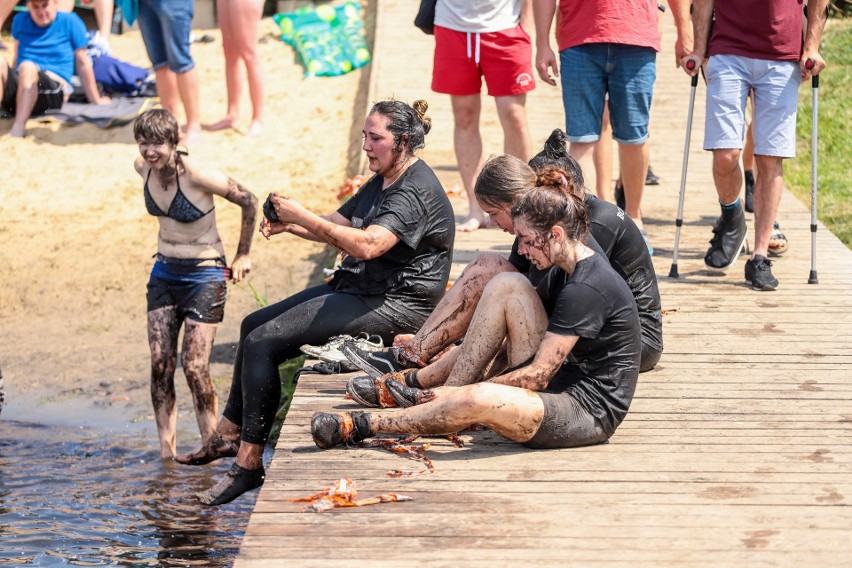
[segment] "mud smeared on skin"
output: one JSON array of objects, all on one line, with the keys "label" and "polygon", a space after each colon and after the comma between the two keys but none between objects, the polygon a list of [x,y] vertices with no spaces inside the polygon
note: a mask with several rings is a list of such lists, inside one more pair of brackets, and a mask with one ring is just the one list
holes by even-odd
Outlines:
[{"label": "mud smeared on skin", "polygon": [[175,454],[175,443],[176,416],[174,378],[177,356],[177,343],[180,324],[178,320],[176,307],[170,306],[148,312],[148,337],[151,354],[151,396],[161,447],[161,457],[166,458]]},{"label": "mud smeared on skin", "polygon": [[248,255],[251,246],[257,214],[257,198],[243,186],[228,176],[228,190],[225,196],[226,199],[240,206],[242,210],[242,216],[240,236],[237,251],[237,255]]},{"label": "mud smeared on skin", "polygon": [[215,433],[215,422],[218,409],[218,399],[210,376],[209,367],[210,358],[217,328],[216,324],[207,324],[186,320],[182,357],[182,364],[189,388],[192,394],[198,425],[203,439],[207,439]]},{"label": "mud smeared on skin", "polygon": [[203,465],[225,457],[235,457],[239,449],[239,438],[233,439],[227,439],[216,432],[207,442],[203,447],[194,453],[175,457],[176,462],[186,465]]},{"label": "mud smeared on skin", "polygon": [[[510,265],[501,257],[489,254],[477,256],[465,269],[454,285],[445,296],[446,307],[439,307],[415,336],[410,343],[411,348],[427,360],[435,356],[451,344],[465,335],[474,312],[487,283],[497,274],[509,270]],[[450,311],[445,315],[441,315],[446,310]]]}]

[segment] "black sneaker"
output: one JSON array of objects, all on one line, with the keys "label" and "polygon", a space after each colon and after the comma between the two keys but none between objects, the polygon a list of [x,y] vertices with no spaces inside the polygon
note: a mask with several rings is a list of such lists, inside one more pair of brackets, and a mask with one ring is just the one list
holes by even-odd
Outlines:
[{"label": "black sneaker", "polygon": [[341,444],[357,443],[370,436],[369,417],[365,412],[335,413],[316,412],[311,419],[311,433],[316,445],[324,450]]},{"label": "black sneaker", "polygon": [[771,269],[772,263],[765,256],[757,255],[752,259],[747,260],[745,267],[745,280],[751,284],[752,289],[760,291],[774,291],[780,282],[772,275]]},{"label": "black sneaker", "polygon": [[742,206],[738,206],[734,212],[726,215],[730,218],[726,220],[725,211],[717,220],[713,229],[714,235],[710,242],[711,245],[704,258],[705,264],[710,268],[722,270],[728,268],[736,261],[746,242],[748,230]]},{"label": "black sneaker", "polygon": [[370,352],[360,349],[355,343],[346,341],[340,349],[350,363],[373,378],[379,379],[384,375],[401,371],[416,366],[405,358],[401,347],[393,347],[385,351],[375,352]]},{"label": "black sneaker", "polygon": [[653,185],[659,185],[661,180],[653,171],[650,165],[649,165],[646,176],[645,184],[646,186]]},{"label": "black sneaker", "polygon": [[385,385],[387,390],[400,407],[407,408],[418,404],[417,399],[417,395],[422,392],[421,390],[406,386],[405,384],[393,380],[385,382]]}]

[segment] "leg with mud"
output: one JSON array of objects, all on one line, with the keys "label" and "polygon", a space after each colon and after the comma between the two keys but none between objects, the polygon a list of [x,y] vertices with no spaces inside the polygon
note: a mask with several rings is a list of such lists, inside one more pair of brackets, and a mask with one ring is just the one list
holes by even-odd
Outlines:
[{"label": "leg with mud", "polygon": [[184,325],[184,336],[182,352],[182,364],[193,400],[198,425],[202,440],[208,440],[216,431],[216,417],[218,413],[218,399],[210,376],[209,365],[210,358],[217,328],[216,324],[201,323],[187,318]]},{"label": "leg with mud", "polygon": [[479,382],[485,378],[483,374],[504,346],[504,339],[508,366],[514,366],[522,364],[535,354],[544,336],[547,326],[547,314],[535,290],[526,278],[519,274],[503,274],[494,278],[487,286],[473,316],[470,327],[475,330],[462,345],[457,361],[445,384],[449,386],[459,386]]},{"label": "leg with mud", "polygon": [[148,312],[148,337],[151,354],[151,395],[160,444],[161,459],[170,459],[176,454],[176,424],[177,416],[175,398],[174,377],[177,355],[177,344],[180,325],[175,306],[166,306]]},{"label": "leg with mud", "polygon": [[479,255],[467,266],[451,288],[447,292],[422,326],[406,345],[410,351],[420,356],[427,361],[464,336],[468,329],[471,319],[487,283],[496,275],[502,273],[517,273],[515,267],[499,255],[492,253],[485,253]]},{"label": "leg with mud", "polygon": [[223,478],[215,485],[209,489],[197,494],[198,499],[205,505],[214,506],[228,503],[245,493],[261,486],[265,479],[265,472],[262,461],[264,445],[242,441],[235,462]]}]

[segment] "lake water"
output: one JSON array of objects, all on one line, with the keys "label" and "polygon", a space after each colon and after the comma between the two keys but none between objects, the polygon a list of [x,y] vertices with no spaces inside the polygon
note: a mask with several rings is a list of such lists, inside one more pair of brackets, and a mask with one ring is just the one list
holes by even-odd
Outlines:
[{"label": "lake water", "polygon": [[5,410],[0,422],[0,566],[230,566],[235,558],[258,492],[253,492],[224,507],[206,508],[194,499],[194,494],[208,487],[226,472],[232,460],[228,459],[207,466],[189,467],[159,460],[155,433],[148,427],[134,423],[115,427],[34,424],[9,418]]}]

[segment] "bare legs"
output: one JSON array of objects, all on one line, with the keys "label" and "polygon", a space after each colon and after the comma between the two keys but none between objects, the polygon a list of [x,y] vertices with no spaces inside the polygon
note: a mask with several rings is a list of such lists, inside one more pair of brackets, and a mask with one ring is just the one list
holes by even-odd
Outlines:
[{"label": "bare legs", "polygon": [[[25,124],[30,117],[38,96],[38,67],[31,62],[23,62],[18,69],[18,88],[16,98],[16,105],[15,116],[12,127],[9,132],[9,136],[19,138],[24,136],[25,130]],[[4,76],[3,83],[5,84],[7,70],[5,68],[3,72]],[[5,62],[0,62],[0,66],[5,67]]]},{"label": "bare legs", "polygon": [[[457,230],[467,232],[480,228],[485,222],[485,215],[476,201],[474,190],[475,180],[483,164],[483,156],[482,141],[479,127],[481,110],[481,96],[478,94],[462,96],[451,95],[451,101],[454,119],[454,146],[459,170],[469,203],[469,213],[465,221],[457,226]],[[526,94],[494,97],[504,136],[504,153],[513,155],[524,161],[528,161],[532,155],[532,145],[527,122],[525,105]]]},{"label": "bare legs", "polygon": [[757,255],[767,256],[769,244],[783,189],[783,159],[779,157],[755,155],[757,174],[755,182],[754,205],[755,242],[752,258]]},{"label": "bare legs", "polygon": [[647,163],[646,142],[636,145],[618,144],[620,171],[625,194],[626,213],[632,218],[639,229],[643,229],[641,213],[641,204],[648,167]]},{"label": "bare legs", "polygon": [[225,118],[206,128],[212,131],[235,127],[238,119],[240,103],[243,89],[243,83],[241,74],[243,64],[245,66],[253,112],[251,126],[246,134],[256,136],[262,133],[263,94],[264,86],[262,69],[256,52],[259,24],[262,16],[263,0],[217,0],[217,14],[222,34],[228,104]]},{"label": "bare legs", "polygon": [[594,168],[591,170],[583,170],[584,172],[592,172],[594,175],[594,179],[587,179],[586,183],[589,188],[594,187],[597,196],[602,199],[609,201],[613,200],[610,188],[612,173],[612,130],[609,118],[608,101],[604,106],[601,130],[601,137],[595,144],[593,154],[593,162]]},{"label": "bare legs", "polygon": [[528,390],[490,383],[482,383],[482,369],[487,367],[505,343],[509,364],[518,365],[533,357],[545,333],[548,317],[534,289],[523,275],[506,273],[499,275],[489,282],[475,311],[471,324],[478,332],[469,336],[461,347],[448,357],[458,354],[447,385],[434,390],[432,399],[427,403],[392,413],[369,413],[371,431],[375,434],[445,434],[457,432],[475,423],[483,423],[511,441],[524,442],[532,438],[540,426],[544,411],[543,403],[538,395]]},{"label": "bare legs", "polygon": [[196,72],[194,68],[182,73],[175,73],[167,67],[162,67],[155,71],[158,96],[163,107],[179,117],[178,108],[182,102],[186,120],[184,128],[184,140],[188,145],[198,141],[200,130],[200,125],[198,113],[198,86]]},{"label": "bare legs", "polygon": [[[176,424],[177,418],[174,379],[177,357],[177,347],[180,324],[175,307],[169,306],[148,312],[148,335],[151,354],[151,392],[161,449],[161,459],[174,458],[176,450]],[[217,397],[209,373],[209,360],[217,326],[186,320],[182,352],[182,364],[192,396],[197,421],[203,441],[211,438],[216,430]]]},{"label": "bare legs", "polygon": [[426,360],[431,359],[451,344],[464,336],[469,326],[474,312],[487,283],[496,275],[503,272],[518,272],[511,264],[499,255],[491,253],[484,253],[477,256],[464,270],[461,275],[444,296],[422,326],[407,344],[408,348]]}]

